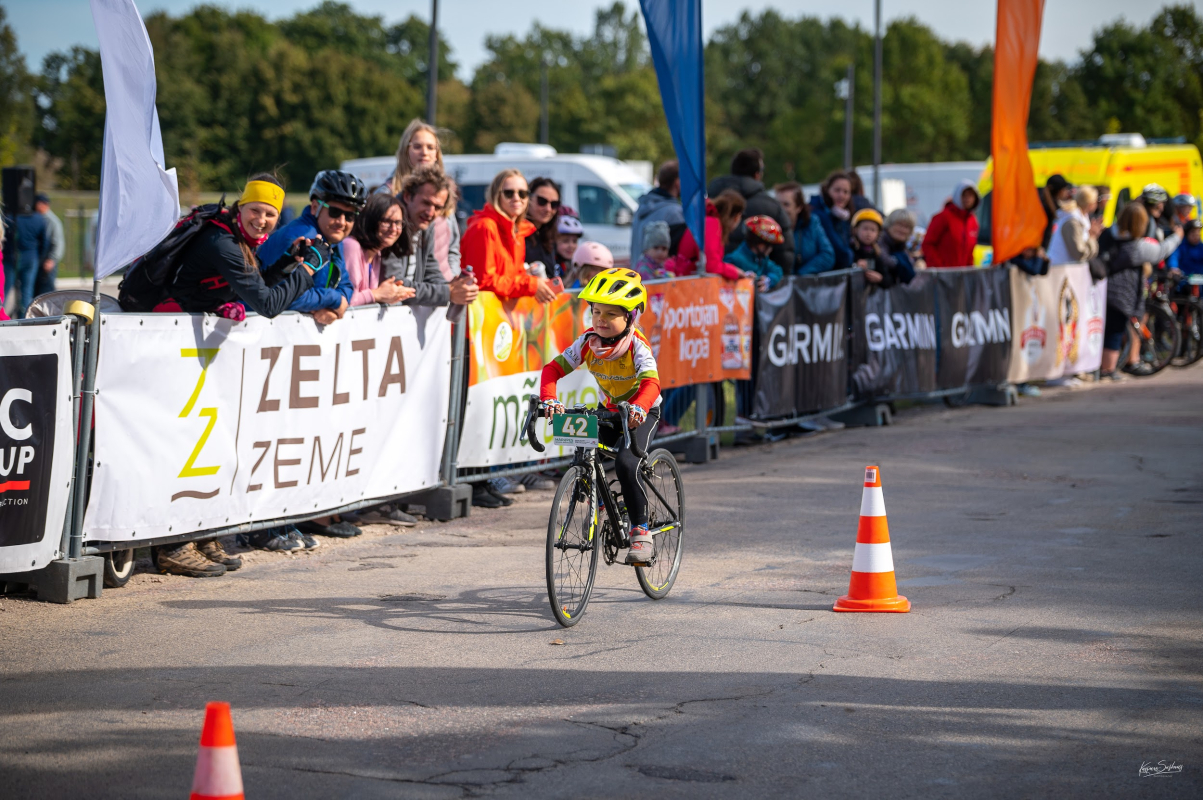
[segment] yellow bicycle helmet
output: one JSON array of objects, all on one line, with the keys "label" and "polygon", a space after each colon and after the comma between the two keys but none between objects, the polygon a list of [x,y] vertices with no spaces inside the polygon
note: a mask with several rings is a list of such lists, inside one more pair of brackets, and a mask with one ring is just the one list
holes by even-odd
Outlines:
[{"label": "yellow bicycle helmet", "polygon": [[627,268],[612,268],[595,275],[579,296],[582,301],[615,305],[632,312],[641,307],[646,307],[647,295],[639,274]]}]

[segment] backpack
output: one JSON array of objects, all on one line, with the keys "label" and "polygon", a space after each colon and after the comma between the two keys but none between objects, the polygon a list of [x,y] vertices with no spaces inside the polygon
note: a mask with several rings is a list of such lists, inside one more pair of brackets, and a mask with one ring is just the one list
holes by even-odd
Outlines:
[{"label": "backpack", "polygon": [[180,268],[180,257],[209,221],[228,215],[224,194],[218,203],[201,205],[180,220],[169,234],[152,249],[129,266],[120,284],[118,302],[124,312],[150,312],[161,302],[167,298]]}]

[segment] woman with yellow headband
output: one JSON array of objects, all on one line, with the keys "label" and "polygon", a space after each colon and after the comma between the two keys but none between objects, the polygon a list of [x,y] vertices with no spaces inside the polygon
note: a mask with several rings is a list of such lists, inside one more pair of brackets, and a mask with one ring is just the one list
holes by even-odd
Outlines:
[{"label": "woman with yellow headband", "polygon": [[284,191],[279,181],[271,175],[261,173],[248,182],[239,200],[224,213],[211,220],[180,254],[178,271],[169,291],[169,298],[155,307],[155,311],[166,312],[213,313],[236,320],[244,318],[247,309],[272,318],[287,309],[298,296],[312,286],[313,269],[294,253],[311,242],[301,239],[276,263],[262,270],[255,251],[275,229],[284,200]]}]

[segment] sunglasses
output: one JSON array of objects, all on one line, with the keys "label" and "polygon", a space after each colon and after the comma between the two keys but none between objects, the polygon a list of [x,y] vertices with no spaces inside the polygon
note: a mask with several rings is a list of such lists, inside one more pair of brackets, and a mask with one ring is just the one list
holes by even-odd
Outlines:
[{"label": "sunglasses", "polygon": [[331,206],[324,202],[319,200],[318,202],[321,207],[327,210],[328,215],[333,221],[345,217],[347,221],[353,223],[357,220],[358,212],[353,211],[349,211]]},{"label": "sunglasses", "polygon": [[544,196],[536,195],[535,200],[540,207],[550,206],[554,210],[558,210],[562,203],[558,200],[549,200]]},{"label": "sunglasses", "polygon": [[516,195],[521,199],[526,200],[529,196],[529,191],[525,189],[502,189],[502,195],[507,199],[513,199]]}]

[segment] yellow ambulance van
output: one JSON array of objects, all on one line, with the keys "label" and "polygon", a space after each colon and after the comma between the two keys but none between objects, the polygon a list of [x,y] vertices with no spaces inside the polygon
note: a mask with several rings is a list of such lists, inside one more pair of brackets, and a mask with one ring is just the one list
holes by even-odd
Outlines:
[{"label": "yellow ambulance van", "polygon": [[[1059,173],[1074,186],[1091,185],[1098,187],[1103,195],[1110,195],[1101,211],[1105,225],[1110,225],[1124,205],[1139,196],[1144,186],[1154,182],[1161,185],[1171,197],[1181,193],[1196,196],[1196,215],[1200,214],[1198,199],[1203,190],[1203,166],[1198,148],[1181,140],[1171,142],[1147,141],[1139,134],[1108,134],[1093,142],[1033,143],[1029,150],[1036,186],[1043,187],[1051,175]],[[992,160],[988,160],[979,181],[982,202],[978,207],[979,245],[975,252],[975,262],[989,264],[992,253],[990,234],[992,178]]]}]

